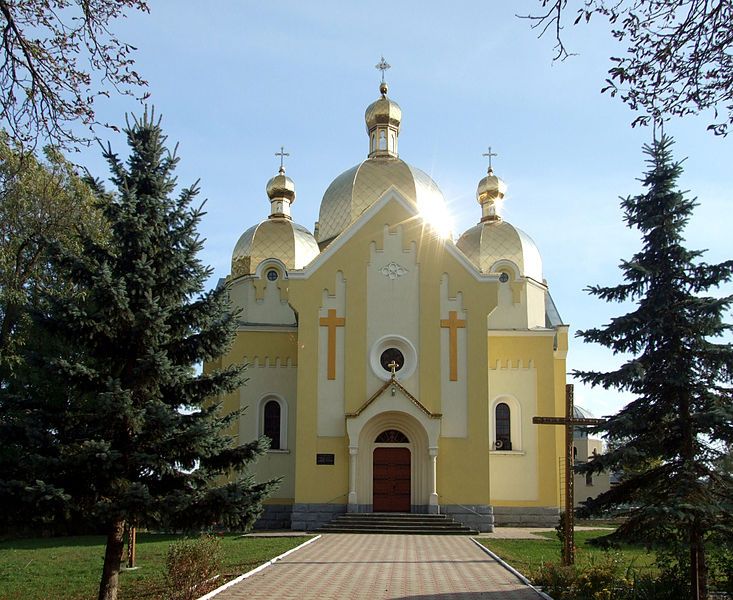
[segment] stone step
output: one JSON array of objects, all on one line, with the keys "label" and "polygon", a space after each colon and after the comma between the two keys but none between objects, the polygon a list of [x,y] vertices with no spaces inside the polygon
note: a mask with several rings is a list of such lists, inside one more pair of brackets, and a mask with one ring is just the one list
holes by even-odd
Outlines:
[{"label": "stone step", "polygon": [[318,532],[343,533],[393,533],[416,534],[456,535],[477,534],[477,532],[455,521],[447,515],[404,513],[346,513],[336,517],[329,523],[320,528]]},{"label": "stone step", "polygon": [[387,529],[371,528],[367,529],[361,528],[345,528],[347,527],[328,529],[325,526],[315,531],[318,533],[334,533],[357,534],[394,534],[417,535],[477,535],[477,531],[468,529],[464,530],[446,530],[434,531],[423,528],[411,529]]}]

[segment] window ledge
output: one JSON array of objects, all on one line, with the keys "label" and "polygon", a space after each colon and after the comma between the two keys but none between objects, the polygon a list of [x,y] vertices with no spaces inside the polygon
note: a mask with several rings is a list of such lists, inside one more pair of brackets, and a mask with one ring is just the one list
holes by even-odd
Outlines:
[{"label": "window ledge", "polygon": [[489,452],[492,455],[518,456],[522,456],[526,455],[526,451],[510,450],[506,451],[498,450],[493,450]]},{"label": "window ledge", "polygon": [[266,454],[290,454],[290,450],[288,449],[268,449]]}]

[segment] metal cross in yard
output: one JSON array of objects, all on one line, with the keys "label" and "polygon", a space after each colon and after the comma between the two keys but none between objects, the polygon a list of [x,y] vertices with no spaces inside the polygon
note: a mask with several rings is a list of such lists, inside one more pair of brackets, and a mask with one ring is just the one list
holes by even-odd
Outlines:
[{"label": "metal cross in yard", "polygon": [[566,566],[574,563],[575,548],[574,539],[574,474],[573,431],[575,426],[590,425],[600,425],[605,423],[605,419],[585,418],[574,418],[574,389],[573,384],[566,384],[566,417],[547,417],[537,416],[531,421],[535,424],[564,425],[565,429],[565,443],[566,447],[565,460],[565,505],[564,549],[563,562]]}]

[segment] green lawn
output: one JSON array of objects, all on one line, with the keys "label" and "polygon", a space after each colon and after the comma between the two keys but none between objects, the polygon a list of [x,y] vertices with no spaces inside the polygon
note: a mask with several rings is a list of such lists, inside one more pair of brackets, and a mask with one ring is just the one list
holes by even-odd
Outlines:
[{"label": "green lawn", "polygon": [[[534,579],[540,566],[546,562],[560,562],[560,552],[561,544],[554,532],[545,532],[537,534],[537,540],[478,539],[481,543],[530,579]],[[606,535],[609,531],[576,531],[575,535],[576,545],[576,562],[580,565],[602,560],[606,551],[601,548],[587,544],[588,540]],[[623,565],[632,564],[635,569],[654,569],[655,555],[647,551],[643,546],[623,545],[620,550]]]},{"label": "green lawn", "polygon": [[[86,600],[96,598],[103,563],[104,539],[101,535],[62,538],[17,540],[0,542],[0,600]],[[164,580],[165,561],[169,544],[181,536],[139,533],[137,537],[137,564],[140,568],[133,571],[123,571],[120,576],[120,600],[163,598],[165,593]],[[304,542],[312,536],[299,537],[245,538],[232,534],[223,536],[222,545],[225,573],[221,579],[222,583]]]}]

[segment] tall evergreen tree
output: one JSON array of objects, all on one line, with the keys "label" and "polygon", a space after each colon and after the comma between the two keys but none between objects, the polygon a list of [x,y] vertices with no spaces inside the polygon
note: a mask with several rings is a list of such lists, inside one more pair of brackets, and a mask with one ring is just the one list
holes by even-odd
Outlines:
[{"label": "tall evergreen tree", "polygon": [[649,168],[642,180],[646,192],[622,200],[626,224],[642,233],[643,248],[620,266],[625,282],[612,287],[590,286],[589,293],[609,302],[633,301],[635,310],[611,320],[609,324],[577,333],[586,341],[599,343],[629,358],[617,369],[609,372],[585,371],[575,372],[583,382],[631,392],[636,398],[602,426],[613,449],[585,465],[580,471],[614,470],[624,474],[619,484],[586,504],[591,513],[614,507],[624,507],[628,517],[614,537],[666,544],[676,541],[689,548],[691,598],[707,597],[706,539],[713,531],[731,530],[733,486],[731,475],[716,467],[733,438],[733,408],[731,382],[733,378],[733,346],[714,341],[732,328],[723,321],[733,296],[710,296],[710,292],[733,277],[733,261],[712,265],[699,261],[703,252],[685,249],[682,233],[697,202],[676,189],[682,167],[672,159],[672,139],[663,136],[644,148]]},{"label": "tall evergreen tree", "polygon": [[37,320],[61,350],[46,356],[39,363],[63,395],[52,395],[54,406],[40,407],[48,431],[53,431],[55,452],[46,484],[62,488],[70,502],[79,504],[106,531],[107,543],[99,600],[116,599],[125,525],[189,528],[216,522],[241,529],[252,525],[275,481],[256,483],[243,470],[267,445],[261,440],[235,447],[226,432],[237,415],[222,415],[212,398],[235,390],[242,382],[241,366],[196,374],[194,364],[222,355],[232,340],[235,317],[229,310],[226,288],[202,291],[210,272],[196,257],[203,244],[195,231],[203,212],[190,206],[198,191],[195,185],[174,196],[176,183],[173,173],[178,159],[166,150],[160,123],[147,113],[125,129],[131,152],[125,163],[109,147],[105,153],[117,192],[102,195],[102,209],[109,224],[110,240],[103,246],[88,232],[80,236],[81,252],[59,249],[55,257],[61,273],[84,293],[74,297],[48,298],[48,308]]}]

